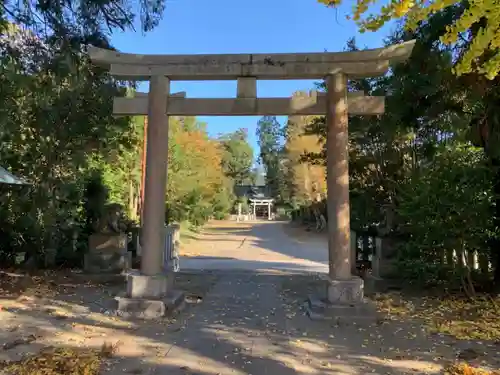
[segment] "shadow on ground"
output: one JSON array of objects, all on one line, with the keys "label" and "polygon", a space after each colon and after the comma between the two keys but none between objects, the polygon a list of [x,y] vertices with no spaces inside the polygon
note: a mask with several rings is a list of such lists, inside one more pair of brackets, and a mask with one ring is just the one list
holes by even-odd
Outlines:
[{"label": "shadow on ground", "polygon": [[278,271],[290,273],[320,273],[324,274],[328,272],[328,266],[320,264],[303,264],[296,262],[278,262],[258,260],[243,260],[238,258],[214,256],[192,256],[181,258],[180,262],[182,269],[192,271],[199,270],[222,271],[250,271],[259,272]]},{"label": "shadow on ground", "polygon": [[14,359],[47,346],[99,347],[106,342],[117,345],[117,354],[103,366],[102,374],[307,374],[410,374],[437,373],[444,362],[454,359],[456,351],[464,345],[494,355],[481,354],[481,360],[494,359],[495,343],[458,342],[446,337],[428,336],[418,321],[377,321],[366,325],[338,324],[310,321],[305,315],[301,305],[308,293],[317,292],[323,287],[321,281],[315,276],[258,274],[251,272],[178,274],[176,283],[189,293],[198,295],[203,298],[201,303],[192,304],[177,317],[150,322],[124,320],[110,315],[114,305],[111,296],[123,289],[124,285],[83,284],[79,281],[44,278],[39,285],[1,299],[0,340],[1,344],[32,334],[38,337],[33,343],[1,351],[1,360]]},{"label": "shadow on ground", "polygon": [[[263,221],[250,223],[246,222],[226,224],[219,222],[215,222],[210,226],[203,230],[203,235],[195,239],[196,245],[190,242],[187,243],[185,249],[186,253],[191,253],[191,249],[197,249],[193,252],[202,256],[209,249],[220,249],[221,257],[227,257],[227,253],[233,251],[231,256],[245,252],[249,254],[255,252],[255,261],[263,260],[261,255],[257,254],[262,250],[267,253],[266,257],[273,261],[287,257],[291,261],[304,261],[324,264],[328,264],[328,248],[326,239],[314,233],[309,235],[300,227],[296,227],[291,223],[283,221]],[[211,256],[217,257],[217,250],[213,250]]]}]

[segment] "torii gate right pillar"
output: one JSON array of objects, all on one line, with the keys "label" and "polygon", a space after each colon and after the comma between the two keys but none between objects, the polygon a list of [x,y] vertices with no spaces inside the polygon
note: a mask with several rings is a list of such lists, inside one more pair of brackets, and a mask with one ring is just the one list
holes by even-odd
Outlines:
[{"label": "torii gate right pillar", "polygon": [[327,113],[326,117],[327,133],[326,147],[327,151],[327,193],[328,234],[329,268],[329,280],[327,294],[328,301],[335,304],[350,304],[362,302],[364,296],[362,278],[351,276],[350,218],[348,152],[348,119],[347,96],[347,76],[340,72],[327,77]]}]

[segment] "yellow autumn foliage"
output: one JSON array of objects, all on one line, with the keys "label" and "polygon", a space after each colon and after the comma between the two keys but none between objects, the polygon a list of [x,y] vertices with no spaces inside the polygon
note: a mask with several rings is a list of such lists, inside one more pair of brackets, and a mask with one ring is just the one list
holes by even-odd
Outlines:
[{"label": "yellow autumn foliage", "polygon": [[[473,72],[484,74],[488,79],[493,79],[500,73],[500,0],[469,0],[469,7],[454,24],[447,26],[445,34],[440,39],[445,44],[450,45],[456,42],[460,34],[468,32],[472,26],[481,21],[482,23],[468,48],[457,63],[454,69],[455,74],[460,75]],[[361,32],[378,30],[386,23],[391,20],[406,17],[407,21],[406,25],[410,29],[415,29],[418,23],[427,19],[433,14],[460,2],[452,0],[389,0],[387,4],[382,6],[378,14],[367,14],[370,5],[377,3],[377,0],[356,0],[353,9],[352,19],[357,23]],[[339,5],[343,0],[317,0],[323,4],[334,7]]]},{"label": "yellow autumn foliage", "polygon": [[[315,165],[302,161],[301,158],[305,152],[318,153],[322,152],[322,144],[319,137],[313,134],[305,134],[306,126],[312,122],[315,116],[290,116],[288,119],[286,148],[287,153],[288,167],[290,175],[292,195],[300,201],[310,202],[316,200],[319,195],[325,198],[326,194],[326,168],[322,165]],[[293,94],[294,100],[307,100],[312,93],[298,91]]]},{"label": "yellow autumn foliage", "polygon": [[446,367],[443,372],[446,375],[500,375],[500,370],[486,370],[479,368],[472,367],[464,363],[458,364],[452,364]]}]

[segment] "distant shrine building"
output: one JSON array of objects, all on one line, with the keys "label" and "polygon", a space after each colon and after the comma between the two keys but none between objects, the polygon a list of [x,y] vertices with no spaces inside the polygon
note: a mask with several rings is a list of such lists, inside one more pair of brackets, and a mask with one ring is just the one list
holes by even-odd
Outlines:
[{"label": "distant shrine building", "polygon": [[[239,198],[247,197],[250,208],[250,214],[254,220],[258,218],[270,220],[274,219],[273,210],[274,199],[271,196],[270,188],[266,185],[236,185],[234,189],[235,195]],[[242,216],[241,207],[239,204],[238,209],[238,219]]]}]

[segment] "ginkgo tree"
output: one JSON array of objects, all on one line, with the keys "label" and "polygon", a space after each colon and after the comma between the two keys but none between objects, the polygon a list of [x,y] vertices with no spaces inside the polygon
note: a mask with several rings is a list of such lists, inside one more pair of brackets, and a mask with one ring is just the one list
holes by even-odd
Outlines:
[{"label": "ginkgo tree", "polygon": [[[460,17],[452,24],[447,26],[446,31],[441,38],[441,42],[448,45],[456,43],[462,37],[469,37],[470,41],[467,48],[455,65],[454,70],[455,74],[460,75],[473,72],[484,74],[488,79],[492,80],[500,73],[500,0],[468,0]],[[461,5],[462,1],[444,0],[390,0],[375,13],[371,13],[369,8],[380,0],[356,0],[351,17],[357,24],[361,32],[378,30],[392,19],[406,18],[406,25],[408,29],[415,29],[419,23],[428,19],[431,15],[448,7]],[[323,4],[332,7],[339,6],[342,0],[317,0]]]}]

